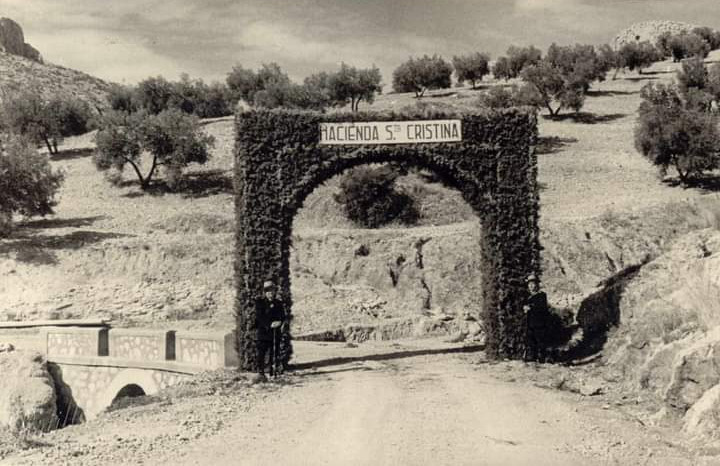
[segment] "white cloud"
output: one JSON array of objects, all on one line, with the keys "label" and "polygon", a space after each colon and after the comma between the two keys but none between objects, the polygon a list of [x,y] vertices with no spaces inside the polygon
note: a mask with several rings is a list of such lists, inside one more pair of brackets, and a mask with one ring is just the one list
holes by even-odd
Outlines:
[{"label": "white cloud", "polygon": [[107,35],[95,30],[75,30],[71,36],[58,37],[52,34],[35,34],[33,42],[41,51],[46,61],[81,70],[98,77],[113,81],[124,80],[128,83],[134,83],[149,76],[161,74],[170,77],[177,77],[183,70],[180,64],[173,60],[158,54],[139,42],[132,42],[121,36]]},{"label": "white cloud", "polygon": [[574,0],[515,0],[515,6],[517,10],[524,11],[547,10],[553,9],[556,10],[574,6],[578,3]]}]

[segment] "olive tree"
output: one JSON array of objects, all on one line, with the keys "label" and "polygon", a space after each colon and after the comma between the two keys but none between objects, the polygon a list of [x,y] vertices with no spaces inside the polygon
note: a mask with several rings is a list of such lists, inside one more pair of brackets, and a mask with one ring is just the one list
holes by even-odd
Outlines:
[{"label": "olive tree", "polygon": [[349,103],[353,112],[358,111],[359,102],[363,100],[369,103],[373,102],[376,93],[380,93],[382,90],[381,82],[382,78],[379,69],[374,66],[371,68],[361,69],[342,63],[339,71],[330,75],[327,84],[329,86],[330,96],[334,103],[343,105]]},{"label": "olive tree", "polygon": [[510,46],[507,51],[505,56],[498,58],[493,68],[493,74],[496,79],[509,79],[518,77],[523,69],[527,66],[536,64],[541,60],[542,56],[541,51],[533,46],[524,47]]},{"label": "olive tree", "polygon": [[[164,167],[166,174],[166,181],[172,190],[177,187],[183,168],[193,162],[203,164],[209,159],[209,150],[214,144],[214,138],[201,130],[199,119],[177,109],[169,109],[154,115],[142,111],[131,114],[120,112],[109,112],[104,118],[96,137],[97,151],[93,160],[99,170],[115,169],[121,172],[129,164],[135,173],[143,191],[149,188],[158,167]],[[142,156],[145,152],[149,156],[150,168],[144,175],[142,171]]]},{"label": "olive tree", "polygon": [[475,89],[477,82],[481,81],[485,75],[489,74],[489,55],[478,52],[473,54],[458,56],[454,56],[452,60],[458,82],[470,81],[472,88]]},{"label": "olive tree", "polygon": [[397,92],[414,92],[417,98],[422,97],[427,90],[447,88],[451,87],[451,77],[453,70],[451,65],[441,57],[437,55],[430,56],[426,55],[420,58],[411,58],[393,71],[393,89]]},{"label": "olive tree", "polygon": [[56,96],[49,100],[44,99],[40,92],[36,90],[28,90],[11,94],[4,99],[2,109],[3,123],[6,130],[23,136],[38,144],[45,144],[50,154],[58,154],[58,145],[65,137],[82,134],[89,130],[92,113],[88,104],[81,100],[61,95]]},{"label": "olive tree", "polygon": [[634,42],[623,45],[618,52],[622,65],[631,71],[638,69],[638,74],[642,74],[642,70],[653,63],[662,59],[662,54],[655,46],[645,41],[637,43]]},{"label": "olive tree", "polygon": [[675,168],[682,183],[687,184],[704,172],[720,167],[720,135],[717,116],[686,105],[680,93],[675,85],[656,85],[648,84],[641,89],[642,101],[635,130],[635,147],[664,173],[671,167]]},{"label": "olive tree", "polygon": [[32,145],[31,141],[19,135],[0,135],[0,236],[7,234],[10,230],[13,214],[20,214],[26,216],[42,216],[53,213],[53,208],[56,204],[54,197],[61,185],[64,177],[62,172],[52,169],[47,155],[40,154]]}]

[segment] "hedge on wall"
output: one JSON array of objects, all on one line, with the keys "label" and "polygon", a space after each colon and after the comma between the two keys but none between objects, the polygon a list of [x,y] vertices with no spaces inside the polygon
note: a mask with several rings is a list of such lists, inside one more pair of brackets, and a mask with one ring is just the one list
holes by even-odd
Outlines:
[{"label": "hedge on wall", "polygon": [[[525,319],[521,308],[527,298],[526,277],[531,274],[540,275],[540,250],[538,220],[537,160],[533,150],[537,134],[535,113],[526,109],[514,109],[457,113],[430,109],[392,113],[321,114],[313,112],[274,109],[245,111],[236,115],[236,157],[235,161],[236,217],[237,221],[235,270],[237,291],[235,303],[237,344],[242,370],[257,370],[255,298],[262,295],[262,285],[265,280],[272,280],[279,285],[280,296],[291,318],[289,252],[293,219],[308,194],[324,181],[352,167],[365,164],[399,161],[434,171],[457,189],[477,213],[483,226],[481,236],[484,315],[488,357],[519,359],[525,351]],[[325,122],[370,121],[411,121],[459,118],[462,122],[462,141],[449,143],[342,146],[319,145],[319,124]],[[288,361],[292,353],[289,327],[283,339],[284,359]]]}]

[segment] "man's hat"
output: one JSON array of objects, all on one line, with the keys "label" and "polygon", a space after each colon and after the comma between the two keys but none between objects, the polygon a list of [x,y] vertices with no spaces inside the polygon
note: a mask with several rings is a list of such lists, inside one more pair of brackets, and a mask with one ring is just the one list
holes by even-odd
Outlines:
[{"label": "man's hat", "polygon": [[527,277],[526,282],[528,283],[533,282],[538,283],[539,281],[538,277],[534,274],[531,274]]},{"label": "man's hat", "polygon": [[273,282],[274,281],[268,280],[263,283],[263,289],[266,290],[272,290],[276,287],[275,286]]}]

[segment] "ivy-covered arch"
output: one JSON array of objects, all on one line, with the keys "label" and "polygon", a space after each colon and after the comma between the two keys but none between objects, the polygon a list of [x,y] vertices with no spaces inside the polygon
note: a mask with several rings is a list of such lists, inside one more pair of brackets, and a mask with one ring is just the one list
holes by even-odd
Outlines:
[{"label": "ivy-covered arch", "polygon": [[[237,292],[235,303],[237,341],[241,370],[257,370],[255,298],[261,296],[263,281],[272,280],[278,284],[280,297],[289,313],[292,307],[289,262],[293,218],[307,197],[319,184],[351,167],[370,163],[400,161],[432,170],[459,190],[478,215],[483,226],[480,237],[483,269],[483,316],[487,339],[487,354],[495,358],[521,358],[525,348],[525,322],[522,306],[527,296],[525,281],[529,274],[540,276],[540,251],[538,221],[537,163],[534,148],[537,133],[534,113],[523,109],[511,109],[501,111],[460,113],[421,110],[392,113],[323,114],[312,112],[285,110],[251,110],[236,115],[236,156],[235,163],[236,217],[237,221],[235,271]],[[461,119],[463,141],[442,143],[363,145],[320,145],[320,123],[359,121],[413,121]],[[290,328],[283,339],[288,359],[291,353]]]}]

